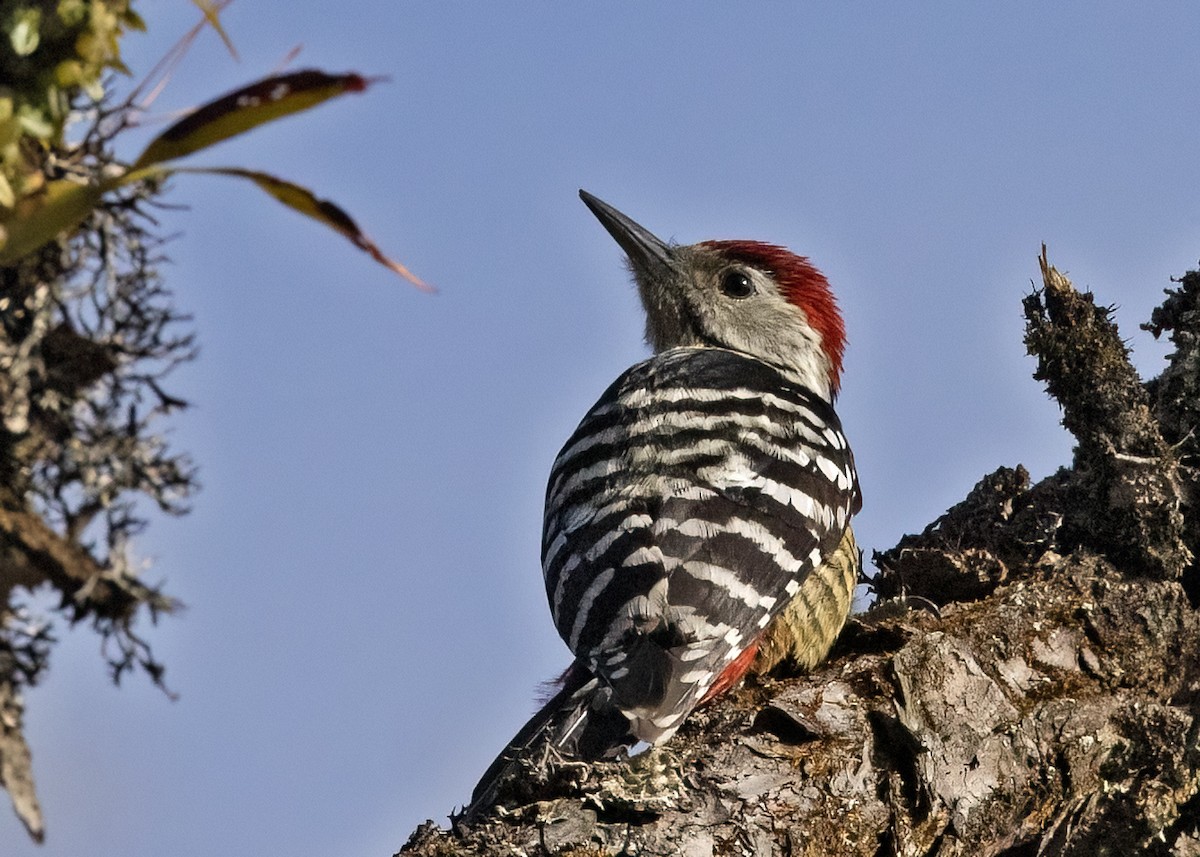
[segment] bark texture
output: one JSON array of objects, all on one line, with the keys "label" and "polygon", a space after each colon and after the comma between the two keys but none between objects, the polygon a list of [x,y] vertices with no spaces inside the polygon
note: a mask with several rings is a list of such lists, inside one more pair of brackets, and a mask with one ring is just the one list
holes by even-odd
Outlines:
[{"label": "bark texture", "polygon": [[999,468],[925,531],[876,556],[878,606],[849,625],[827,663],[808,676],[751,683],[692,716],[669,744],[628,762],[588,765],[535,761],[501,788],[496,813],[470,826],[446,830],[428,821],[399,852],[406,855],[893,855],[1200,855],[1200,579],[1196,425],[1200,416],[1200,272],[1186,274],[1146,326],[1157,335],[1169,334],[1176,349],[1161,377],[1143,385],[1109,314],[1049,265],[1042,250],[1043,288],[1026,298],[1027,345],[1077,444],[1072,465],[1033,486],[1024,468]]}]

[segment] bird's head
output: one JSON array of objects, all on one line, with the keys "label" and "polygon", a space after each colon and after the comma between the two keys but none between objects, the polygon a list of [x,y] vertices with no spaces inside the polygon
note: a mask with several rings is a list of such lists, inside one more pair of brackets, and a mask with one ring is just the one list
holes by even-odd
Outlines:
[{"label": "bird's head", "polygon": [[682,346],[726,348],[753,356],[796,376],[808,387],[831,402],[838,392],[845,338],[844,324],[826,278],[806,259],[780,246],[750,240],[717,240],[682,246],[665,242],[622,213],[584,190],[580,197],[627,254],[647,316],[646,339],[656,352]]}]

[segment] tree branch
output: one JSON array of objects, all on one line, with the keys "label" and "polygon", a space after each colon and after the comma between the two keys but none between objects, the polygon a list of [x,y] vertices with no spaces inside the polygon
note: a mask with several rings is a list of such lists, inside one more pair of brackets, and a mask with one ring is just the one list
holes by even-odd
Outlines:
[{"label": "tree branch", "polygon": [[[1200,385],[1200,275],[1190,275],[1154,317],[1155,333],[1170,330],[1178,348],[1162,378],[1142,386],[1108,312],[1047,263],[1043,248],[1043,289],[1026,298],[1027,344],[1077,443],[1073,465],[1032,486],[1023,468],[1000,468],[923,532],[876,556],[875,590],[886,600],[850,625],[827,663],[809,676],[749,684],[693,715],[670,743],[625,763],[529,765],[490,818],[449,832],[428,822],[413,833],[402,855],[631,854],[1075,855],[1143,853],[1167,855],[1200,854],[1200,618],[1186,588],[1196,578],[1195,431]],[[917,598],[940,607],[936,612],[904,609]]]}]

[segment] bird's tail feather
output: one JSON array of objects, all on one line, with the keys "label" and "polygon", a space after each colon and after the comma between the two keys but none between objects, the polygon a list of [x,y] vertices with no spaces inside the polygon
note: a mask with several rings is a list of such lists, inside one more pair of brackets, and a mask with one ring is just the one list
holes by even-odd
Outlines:
[{"label": "bird's tail feather", "polygon": [[452,820],[456,824],[471,822],[495,804],[499,786],[520,760],[555,754],[560,757],[590,761],[611,756],[636,741],[629,734],[629,721],[609,702],[609,692],[594,675],[577,661],[563,676],[561,689],[525,724],[485,771],[475,788],[470,803]]}]

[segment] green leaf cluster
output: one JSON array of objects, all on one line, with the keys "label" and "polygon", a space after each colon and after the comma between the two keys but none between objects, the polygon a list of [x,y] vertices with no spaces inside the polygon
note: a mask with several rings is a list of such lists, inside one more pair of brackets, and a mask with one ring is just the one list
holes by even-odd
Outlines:
[{"label": "green leaf cluster", "polygon": [[0,208],[12,209],[20,198],[40,190],[42,179],[41,154],[61,145],[71,107],[82,94],[98,102],[104,94],[104,76],[112,71],[128,73],[120,58],[120,38],[127,30],[145,30],[144,23],[127,0],[0,0]]}]

